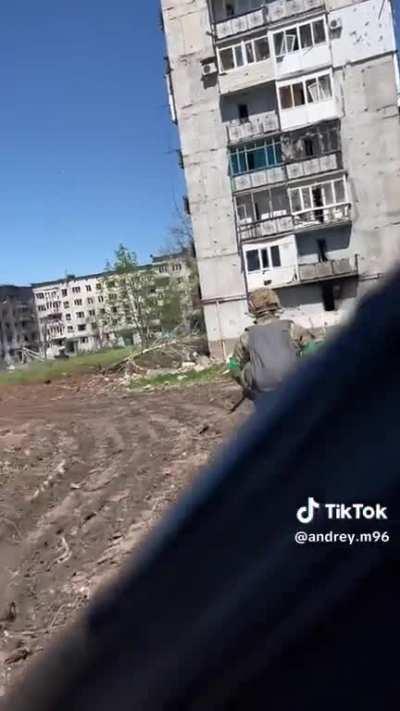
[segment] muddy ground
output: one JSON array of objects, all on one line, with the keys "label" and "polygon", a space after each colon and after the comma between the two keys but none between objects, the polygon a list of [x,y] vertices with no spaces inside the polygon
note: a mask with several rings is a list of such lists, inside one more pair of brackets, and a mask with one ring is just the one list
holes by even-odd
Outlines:
[{"label": "muddy ground", "polygon": [[91,597],[96,588],[120,567],[144,535],[207,461],[210,455],[250,412],[251,406],[246,404],[231,416],[228,409],[240,396],[238,389],[228,382],[211,383],[170,390],[136,393],[116,390],[108,391],[82,381],[0,388],[0,697],[47,645],[50,638],[72,619]]}]

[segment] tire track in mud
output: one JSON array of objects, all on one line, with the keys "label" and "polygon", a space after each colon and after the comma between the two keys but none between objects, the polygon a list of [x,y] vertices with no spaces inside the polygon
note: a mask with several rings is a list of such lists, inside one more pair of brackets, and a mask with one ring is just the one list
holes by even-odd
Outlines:
[{"label": "tire track in mud", "polygon": [[[215,448],[241,418],[228,416],[225,403],[228,396],[226,384],[213,384],[168,391],[122,395],[118,393],[93,395],[68,391],[65,387],[52,386],[41,395],[39,387],[22,401],[12,398],[0,405],[0,447],[8,439],[11,444],[6,453],[0,450],[0,478],[5,457],[8,462],[7,475],[1,478],[0,517],[10,517],[11,526],[0,528],[0,566],[3,572],[0,582],[0,611],[12,601],[16,603],[17,615],[16,620],[0,627],[0,691],[24,667],[25,661],[7,668],[1,661],[20,644],[27,643],[33,650],[45,647],[50,636],[74,616],[93,594],[123,563],[162,514],[176,499]],[[15,525],[20,535],[12,531]]]}]

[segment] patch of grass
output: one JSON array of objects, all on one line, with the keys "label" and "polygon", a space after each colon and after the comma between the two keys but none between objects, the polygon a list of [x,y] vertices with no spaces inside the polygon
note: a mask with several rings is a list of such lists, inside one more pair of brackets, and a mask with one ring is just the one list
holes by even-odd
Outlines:
[{"label": "patch of grass", "polygon": [[25,367],[12,371],[0,373],[0,385],[17,384],[41,382],[87,373],[94,372],[100,369],[117,363],[127,356],[132,352],[131,348],[126,347],[99,351],[94,353],[84,354],[64,360],[53,360],[45,362],[37,362]]},{"label": "patch of grass", "polygon": [[206,382],[211,382],[222,376],[227,366],[218,364],[201,371],[189,370],[185,372],[173,373],[165,373],[149,377],[145,377],[131,380],[130,384],[130,388],[136,390],[141,390],[147,387],[156,388],[172,386],[177,387],[184,387],[193,383]]}]

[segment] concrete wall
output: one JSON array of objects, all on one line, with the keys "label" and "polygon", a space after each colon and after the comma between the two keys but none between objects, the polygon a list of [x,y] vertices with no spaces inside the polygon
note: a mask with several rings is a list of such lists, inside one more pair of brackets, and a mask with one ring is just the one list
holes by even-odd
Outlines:
[{"label": "concrete wall", "polygon": [[352,199],[352,250],[360,255],[360,269],[363,275],[378,275],[400,258],[400,133],[393,56],[388,55],[357,64],[350,64],[335,73],[342,95],[342,117],[341,126],[344,166],[348,173]]},{"label": "concrete wall", "polygon": [[354,310],[358,291],[357,278],[348,278],[336,283],[335,288],[335,311],[324,311],[322,300],[322,286],[318,284],[287,287],[278,290],[283,312],[281,317],[292,319],[306,328],[319,329],[325,329],[337,325],[350,317]]},{"label": "concrete wall", "polygon": [[[220,119],[220,99],[217,76],[202,79],[201,60],[214,55],[208,10],[206,0],[162,0],[162,6],[180,135],[194,234],[199,270],[202,295],[205,305],[205,317],[210,345],[221,340],[220,324],[224,324],[224,334],[235,331],[234,336],[238,335],[244,324],[244,309],[246,302],[244,279],[238,254],[232,196],[228,168],[227,141],[226,129]],[[218,298],[222,300],[219,306],[219,322],[216,318],[216,307],[207,301]],[[225,302],[232,297],[239,300]]]}]

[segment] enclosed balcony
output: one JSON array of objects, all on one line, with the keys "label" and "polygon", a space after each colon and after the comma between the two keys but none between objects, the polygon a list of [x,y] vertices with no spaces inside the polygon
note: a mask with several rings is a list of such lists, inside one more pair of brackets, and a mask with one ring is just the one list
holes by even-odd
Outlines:
[{"label": "enclosed balcony", "polygon": [[284,287],[338,280],[358,276],[358,255],[349,255],[345,257],[326,257],[322,260],[316,257],[314,261],[302,265],[295,236],[288,235],[283,237],[271,239],[243,245],[243,253],[247,284],[250,291],[268,285],[275,287]]},{"label": "enclosed balcony", "polygon": [[258,187],[265,185],[282,182],[286,179],[286,173],[283,161],[280,137],[274,137],[250,143],[246,143],[230,150],[230,172],[232,179],[232,189],[234,192]]},{"label": "enclosed balcony", "polygon": [[[215,23],[215,29],[216,39],[222,39],[253,30],[261,27],[267,22],[267,12],[265,7],[260,8],[221,20]],[[261,3],[257,2],[258,6]]]},{"label": "enclosed balcony", "polygon": [[340,127],[338,121],[323,123],[283,135],[281,141],[283,159],[286,166],[288,180],[294,180],[321,173],[340,170],[343,168],[340,134]]},{"label": "enclosed balcony", "polygon": [[278,187],[255,191],[236,196],[235,201],[238,228],[241,241],[245,241],[287,232],[293,231],[293,219],[290,213],[290,204],[288,199],[287,190],[283,187]]},{"label": "enclosed balcony", "polygon": [[262,85],[274,81],[275,75],[274,61],[271,55],[269,39],[266,32],[262,31],[240,40],[226,42],[218,47],[219,84],[221,95],[228,95],[245,90],[252,86]]},{"label": "enclosed balcony", "polygon": [[338,116],[338,110],[335,99],[334,88],[334,79],[330,69],[321,71],[299,77],[286,81],[277,82],[280,122],[282,130],[288,130],[311,124],[315,124]]},{"label": "enclosed balcony", "polygon": [[315,229],[340,223],[347,223],[351,221],[351,208],[345,176],[341,175],[329,180],[305,184],[289,189],[289,196],[295,231]]}]

